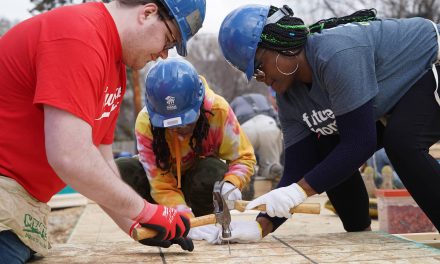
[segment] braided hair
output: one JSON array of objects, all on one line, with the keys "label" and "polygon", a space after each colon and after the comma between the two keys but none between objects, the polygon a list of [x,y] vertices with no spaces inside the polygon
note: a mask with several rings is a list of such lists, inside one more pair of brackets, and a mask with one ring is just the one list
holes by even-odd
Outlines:
[{"label": "braided hair", "polygon": [[[283,10],[286,15],[275,23],[267,24],[263,29],[258,46],[264,48],[276,51],[287,56],[294,56],[301,52],[307,40],[307,35],[315,33],[319,33],[324,29],[332,28],[342,24],[367,21],[376,20],[376,9],[366,9],[360,10],[350,15],[339,18],[335,17],[327,19],[323,19],[309,26],[306,26],[301,18],[293,17],[293,10],[288,6],[284,4]],[[271,5],[268,16],[269,17],[280,9]]]},{"label": "braided hair", "polygon": [[[165,135],[166,128],[155,127],[150,123],[153,137],[152,148],[153,146],[153,151],[156,157],[156,166],[161,169],[168,172],[170,171],[171,167],[170,149],[166,140]],[[207,114],[214,115],[211,111],[205,110],[202,102],[200,109],[200,115],[197,121],[190,139],[189,144],[191,148],[195,153],[197,157],[201,156],[202,150],[202,141],[208,137],[210,126]]]}]

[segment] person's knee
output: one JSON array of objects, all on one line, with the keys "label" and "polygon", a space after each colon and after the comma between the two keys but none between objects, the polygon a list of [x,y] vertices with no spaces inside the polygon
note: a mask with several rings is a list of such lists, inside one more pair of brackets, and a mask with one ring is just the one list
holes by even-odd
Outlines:
[{"label": "person's knee", "polygon": [[150,196],[149,192],[150,190],[148,178],[144,169],[142,165],[139,161],[137,157],[132,157],[130,158],[124,157],[114,160],[119,170],[122,180],[130,186],[140,195],[144,198],[150,200],[149,197]]},{"label": "person's knee", "polygon": [[383,136],[383,144],[385,151],[389,158],[403,156],[412,151],[416,150],[417,146],[416,145],[416,141],[412,135],[408,132],[400,130],[395,127],[387,127]]},{"label": "person's knee", "polygon": [[356,232],[367,231],[371,231],[371,220],[368,222],[360,222],[356,223],[344,224],[344,229],[348,232]]},{"label": "person's knee", "polygon": [[115,161],[121,176],[124,180],[140,174],[145,175],[145,172],[142,166],[137,157],[132,157],[126,158],[128,157],[123,157],[121,158],[117,158]]},{"label": "person's knee", "polygon": [[192,188],[193,192],[201,192],[206,190],[206,188],[212,187],[216,181],[223,180],[224,176],[228,169],[227,164],[219,159],[210,157],[200,160],[194,169],[191,182],[192,182]]},{"label": "person's knee", "polygon": [[272,180],[280,178],[282,176],[284,169],[282,165],[280,163],[276,162],[271,164],[267,167],[267,169],[262,176],[266,178]]},{"label": "person's knee", "polygon": [[114,160],[119,170],[122,171],[134,170],[138,168],[140,166],[142,166],[140,162],[139,161],[138,157],[121,157]]}]

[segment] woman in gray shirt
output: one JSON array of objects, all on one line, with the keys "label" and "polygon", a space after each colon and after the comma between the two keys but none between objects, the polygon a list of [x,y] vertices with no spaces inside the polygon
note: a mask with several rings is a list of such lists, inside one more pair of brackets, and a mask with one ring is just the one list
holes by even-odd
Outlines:
[{"label": "woman in gray shirt", "polygon": [[219,44],[226,59],[250,78],[254,77],[272,87],[276,92],[285,144],[285,170],[278,188],[252,201],[247,208],[266,203],[267,212],[257,217],[264,236],[273,231],[290,216],[289,209],[303,202],[309,196],[326,191],[347,231],[370,230],[371,221],[368,214],[368,196],[358,169],[377,149],[383,146],[405,186],[436,227],[440,230],[440,166],[428,152],[429,147],[440,139],[440,101],[437,91],[437,71],[435,65],[438,59],[438,26],[424,18],[378,20],[374,10],[361,10],[349,16],[320,21],[308,28],[301,19],[294,17],[290,7],[277,8],[272,6],[248,5],[232,11],[223,21],[219,35]]}]

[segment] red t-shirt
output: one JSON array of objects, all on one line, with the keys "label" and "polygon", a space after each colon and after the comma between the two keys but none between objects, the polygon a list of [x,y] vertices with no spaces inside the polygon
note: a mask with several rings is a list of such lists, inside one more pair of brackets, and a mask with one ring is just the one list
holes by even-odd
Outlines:
[{"label": "red t-shirt", "polygon": [[87,3],[84,4],[62,7],[27,20],[17,25],[0,38],[0,174],[14,179],[24,187],[29,193],[42,202],[46,202],[65,186],[64,182],[58,177],[48,163],[45,148],[44,125],[44,104],[53,106],[68,112],[84,120],[92,127],[94,145],[112,144],[117,119],[126,85],[125,66],[122,62],[122,53],[120,39],[112,17],[102,3]]}]

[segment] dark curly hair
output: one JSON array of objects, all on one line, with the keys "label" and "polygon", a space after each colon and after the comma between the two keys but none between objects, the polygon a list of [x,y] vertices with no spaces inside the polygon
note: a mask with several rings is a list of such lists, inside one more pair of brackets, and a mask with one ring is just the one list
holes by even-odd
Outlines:
[{"label": "dark curly hair", "polygon": [[[294,17],[292,9],[288,6],[284,4],[283,11],[287,14],[277,22],[266,25],[263,29],[261,36],[261,42],[257,45],[260,47],[276,51],[288,56],[293,56],[298,54],[303,48],[307,40],[307,35],[315,33],[319,33],[324,29],[331,28],[343,24],[354,22],[360,22],[376,20],[376,9],[368,9],[360,10],[350,15],[342,17],[335,17],[327,19],[323,19],[307,27],[300,18]],[[269,17],[280,9],[271,5],[268,16]]]},{"label": "dark curly hair", "polygon": [[[170,150],[166,140],[165,135],[166,128],[155,127],[151,125],[151,121],[150,123],[153,137],[153,144],[152,142],[153,151],[156,157],[156,166],[161,169],[168,172],[171,168]],[[202,102],[200,109],[200,115],[197,121],[195,126],[191,137],[189,142],[191,149],[195,152],[196,156],[200,156],[202,152],[202,141],[207,138],[209,132],[210,126],[209,121],[207,115],[214,115],[213,113],[205,109]]]}]

